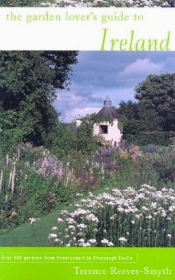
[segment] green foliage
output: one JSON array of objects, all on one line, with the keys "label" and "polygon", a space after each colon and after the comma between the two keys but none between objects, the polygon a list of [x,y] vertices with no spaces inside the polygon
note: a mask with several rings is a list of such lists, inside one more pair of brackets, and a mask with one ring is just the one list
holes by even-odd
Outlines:
[{"label": "green foliage", "polygon": [[117,152],[116,151],[113,155],[113,160],[121,167],[117,170],[111,170],[111,174],[109,177],[108,181],[108,186],[112,186],[118,188],[118,189],[122,189],[126,187],[131,186],[135,189],[139,188],[141,184],[150,184],[154,185],[154,186],[158,184],[158,176],[156,171],[153,167],[153,165],[151,161],[149,161],[143,157],[139,156],[134,160],[131,156],[132,155],[127,154],[124,156]]},{"label": "green foliage", "polygon": [[134,135],[132,134],[128,134],[124,137],[126,137],[126,140],[130,141],[130,142],[134,140],[135,142],[136,140],[137,144],[143,146],[151,144],[162,146],[167,146],[171,144],[172,142],[173,137],[175,137],[175,132],[162,132],[156,131],[158,132],[140,132]]},{"label": "green foliage", "polygon": [[138,133],[140,131],[150,131],[152,132],[157,131],[161,131],[163,130],[161,122],[162,121],[162,117],[158,115],[156,111],[151,108],[150,108],[143,103],[141,102],[139,102],[138,105],[138,116],[136,121],[138,129]]},{"label": "green foliage", "polygon": [[59,122],[49,133],[45,142],[46,147],[50,149],[51,152],[59,158],[63,158],[74,148],[75,142],[75,134],[68,125],[67,125],[63,123]]},{"label": "green foliage", "polygon": [[89,152],[94,149],[93,144],[95,144],[95,142],[93,138],[92,125],[86,122],[85,123],[81,123],[83,124],[79,127],[78,128],[76,132],[77,147],[75,148],[79,151],[87,150],[86,151],[88,152],[89,150]]},{"label": "green foliage", "polygon": [[123,123],[126,123],[124,122],[130,119],[131,120],[137,119],[136,118],[138,114],[138,104],[133,102],[130,100],[126,102],[122,101],[121,103],[120,101],[119,108],[117,108],[117,113],[118,113],[120,118],[122,119],[123,117]]},{"label": "green foliage", "polygon": [[175,183],[175,150],[170,147],[165,149],[160,153],[159,152],[159,157],[155,158],[153,162],[154,162],[154,168],[158,174],[159,176],[159,181],[164,183],[165,184],[171,183]]},{"label": "green foliage", "polygon": [[131,134],[135,134],[134,135],[140,131],[140,123],[138,119],[138,104],[133,102],[130,100],[126,102],[122,101],[119,105],[119,108],[117,108],[117,112],[119,117],[119,123],[123,124],[122,125],[122,130],[123,136],[125,139],[125,135]]},{"label": "green foliage", "polygon": [[158,152],[159,149],[157,145],[153,144],[149,144],[147,145],[142,147],[142,151],[145,153],[154,153]]},{"label": "green foliage", "polygon": [[155,122],[155,118],[157,120],[157,124],[162,130],[167,131],[171,131],[169,130],[175,131],[175,126],[174,122],[175,114],[175,74],[164,74],[162,75],[150,75],[141,83],[135,88],[136,93],[135,97],[139,102],[143,109],[142,113],[144,112],[144,108],[146,109],[146,113],[145,120],[146,122],[146,116],[149,117],[150,113],[152,115],[150,122],[151,124],[151,119]]},{"label": "green foliage", "polygon": [[[67,167],[66,171],[64,166],[60,164],[60,168],[62,168],[62,172],[57,170],[58,162],[55,157],[51,156],[49,152],[42,147],[32,148],[30,144],[18,146],[17,152],[13,151],[12,152],[11,156],[7,155],[0,158],[0,199],[1,211],[0,228],[7,228],[16,226],[27,221],[31,217],[37,217],[44,213],[47,213],[63,204],[69,203],[74,195],[75,191],[74,185],[70,184],[70,180],[68,176],[70,172]],[[50,169],[50,174],[44,171]]]},{"label": "green foliage", "polygon": [[40,2],[42,1],[38,0],[33,1],[35,0],[0,0],[0,7],[29,7],[38,6],[36,5],[41,3]]},{"label": "green foliage", "polygon": [[14,128],[14,117],[15,113],[11,110],[10,110],[7,112],[0,111],[0,155],[4,155],[8,152],[12,152],[11,151],[16,144],[21,142],[22,138],[21,131],[20,133],[20,128]]},{"label": "green foliage", "polygon": [[94,138],[93,133],[93,128],[94,118],[95,114],[93,113],[94,114],[87,115],[81,119],[82,122],[80,126],[76,128],[76,130],[75,137],[76,135],[74,146],[75,144],[76,150],[86,154],[90,154],[95,152],[99,147],[99,142],[98,137],[95,136]]},{"label": "green foliage", "polygon": [[77,52],[42,51],[34,52],[25,51],[11,52],[2,51],[4,52],[0,52],[0,119],[4,119],[1,123],[1,137],[0,142],[2,147],[6,141],[6,139],[9,135],[13,138],[15,143],[24,142],[30,142],[36,145],[43,145],[47,135],[51,129],[57,125],[58,121],[58,115],[53,106],[53,102],[56,97],[56,89],[63,89],[68,87],[70,80],[69,76],[72,70],[71,65],[76,63]]},{"label": "green foliage", "polygon": [[84,155],[88,156],[89,155],[96,151],[96,150],[99,146],[99,143],[98,138],[93,136],[92,129],[92,123],[84,120],[80,127],[76,127],[74,122],[70,125],[59,122],[49,133],[45,142],[46,147],[50,149],[50,151],[54,154],[59,158],[67,160],[66,159],[67,155],[69,157],[68,162],[78,161],[80,160],[76,158],[80,156],[80,157],[84,158]]},{"label": "green foliage", "polygon": [[170,134],[175,131],[174,118],[175,120],[175,74],[165,74],[161,75],[150,75],[141,83],[135,88],[136,93],[135,98],[139,101],[135,103],[131,101],[125,102],[121,102],[120,106],[117,110],[120,119],[123,125],[123,138],[130,141],[134,139],[138,139],[138,143],[141,145],[151,144],[166,145],[170,143],[169,139],[172,135],[164,134],[162,132],[169,132]]},{"label": "green foliage", "polygon": [[[63,184],[54,182],[56,181],[52,178],[47,178],[47,180],[43,177],[33,172],[29,172],[26,177],[22,180],[19,176],[16,177],[19,182],[16,181],[14,190],[13,194],[7,190],[7,184],[2,184],[2,190],[0,200],[2,216],[0,228],[12,227],[16,226],[27,221],[31,217],[37,217],[44,213],[47,213],[63,204],[71,200],[73,190],[66,188]],[[4,183],[7,182],[4,178]]]}]

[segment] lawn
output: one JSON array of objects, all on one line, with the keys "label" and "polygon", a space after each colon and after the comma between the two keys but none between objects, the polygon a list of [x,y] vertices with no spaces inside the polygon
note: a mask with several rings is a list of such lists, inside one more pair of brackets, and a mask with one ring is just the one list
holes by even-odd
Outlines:
[{"label": "lawn", "polygon": [[24,247],[31,246],[35,246],[39,247],[50,246],[50,242],[48,238],[49,233],[52,226],[57,218],[59,214],[59,211],[57,210],[42,217],[34,223],[30,225],[30,221],[26,222],[26,223],[15,228],[10,229],[6,229],[0,230],[0,246],[5,246],[9,247],[11,246],[16,247],[20,246]]}]

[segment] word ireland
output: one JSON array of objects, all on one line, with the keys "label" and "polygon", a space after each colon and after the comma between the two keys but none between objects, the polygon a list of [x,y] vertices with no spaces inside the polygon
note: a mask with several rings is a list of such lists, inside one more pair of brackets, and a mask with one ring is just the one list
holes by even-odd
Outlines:
[{"label": "word ireland", "polygon": [[138,38],[138,36],[136,35],[134,30],[131,30],[126,38],[115,38],[110,38],[114,35],[111,36],[110,31],[108,28],[104,28],[103,31],[102,35],[101,50],[131,51],[168,51],[170,50],[170,46],[171,34],[169,30],[164,38],[162,38],[144,39],[144,31],[143,34],[143,38]]}]

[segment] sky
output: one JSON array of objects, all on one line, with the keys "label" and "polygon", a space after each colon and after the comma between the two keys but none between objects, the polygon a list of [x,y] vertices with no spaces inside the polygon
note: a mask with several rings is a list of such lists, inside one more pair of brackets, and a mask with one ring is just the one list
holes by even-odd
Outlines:
[{"label": "sky", "polygon": [[65,123],[72,122],[79,116],[83,117],[84,116],[95,112],[97,113],[103,106],[103,102],[106,97],[110,98],[114,107],[119,107],[120,102],[129,100],[136,101],[135,96],[135,92],[134,90],[137,85],[142,82],[151,74],[157,74],[157,75],[175,72],[175,52],[141,52],[89,51],[80,51],[78,57],[78,63],[73,66],[73,70],[71,78],[71,83],[68,90],[57,90],[57,98],[54,104],[55,108],[60,114],[59,119]]}]

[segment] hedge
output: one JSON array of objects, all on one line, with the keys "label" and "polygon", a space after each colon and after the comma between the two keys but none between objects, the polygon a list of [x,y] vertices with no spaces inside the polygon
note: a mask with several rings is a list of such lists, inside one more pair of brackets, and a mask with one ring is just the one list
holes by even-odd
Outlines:
[{"label": "hedge", "polygon": [[175,132],[141,132],[134,135],[130,134],[124,136],[125,139],[130,142],[134,142],[133,141],[137,143],[137,145],[144,145],[153,144],[163,146],[167,146],[171,144],[172,144],[173,138],[175,138]]}]

